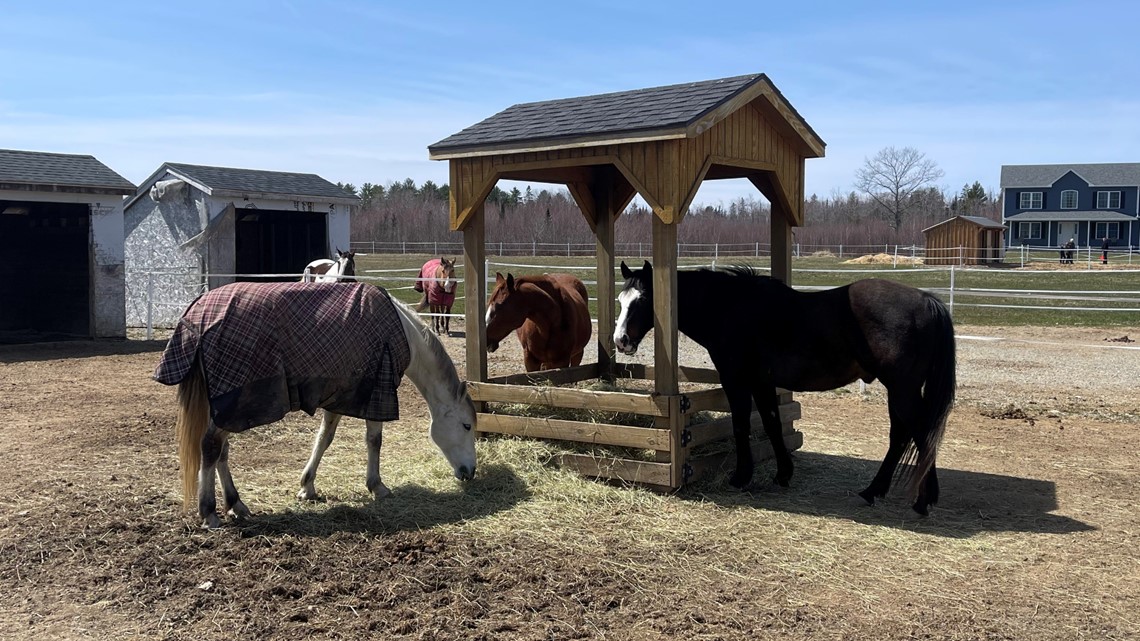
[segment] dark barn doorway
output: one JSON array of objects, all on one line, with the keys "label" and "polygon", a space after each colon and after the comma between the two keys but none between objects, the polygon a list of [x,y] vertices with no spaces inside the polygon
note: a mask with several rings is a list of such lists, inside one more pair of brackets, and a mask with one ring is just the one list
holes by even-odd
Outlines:
[{"label": "dark barn doorway", "polygon": [[298,275],[261,278],[240,277],[236,280],[283,281],[296,280],[309,262],[321,258],[328,258],[328,241],[326,215],[321,213],[266,210],[238,210],[235,226],[236,273],[241,274],[294,274]]},{"label": "dark barn doorway", "polygon": [[6,274],[0,279],[0,343],[26,342],[91,337],[90,211],[88,204],[0,201],[0,261]]}]

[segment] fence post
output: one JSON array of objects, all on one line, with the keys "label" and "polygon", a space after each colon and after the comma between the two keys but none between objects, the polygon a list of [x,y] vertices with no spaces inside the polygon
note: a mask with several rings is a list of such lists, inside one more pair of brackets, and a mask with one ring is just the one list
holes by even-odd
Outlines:
[{"label": "fence post", "polygon": [[839,246],[839,256],[837,257],[842,258],[843,256],[843,246],[841,243]]},{"label": "fence post", "polygon": [[959,254],[959,264],[960,266],[964,264],[964,250],[963,246],[960,245],[958,248]]},{"label": "fence post", "polygon": [[898,253],[898,246],[896,243],[895,251],[893,257],[892,266],[893,268],[897,267]]},{"label": "fence post", "polygon": [[536,250],[536,241],[532,239],[532,256],[536,256],[537,255]]},{"label": "fence post", "polygon": [[643,257],[642,248],[642,242],[638,242],[638,257],[639,259]]},{"label": "fence post", "polygon": [[402,254],[406,254],[407,253],[406,248],[406,241],[401,241],[402,248],[401,252]]},{"label": "fence post", "polygon": [[[484,277],[484,291],[485,297],[487,294],[487,281],[489,273],[489,266],[490,262],[489,259],[485,258]],[[465,301],[465,305],[467,304]]]},{"label": "fence post", "polygon": [[146,320],[146,340],[153,340],[153,299],[154,293],[153,272],[147,272],[147,297]]},{"label": "fence post", "polygon": [[759,257],[759,242],[756,242],[755,245],[755,256],[758,257]]},{"label": "fence post", "polygon": [[951,263],[950,270],[950,283],[949,306],[949,310],[952,316],[953,312],[954,301],[955,281],[955,266]]},{"label": "fence post", "polygon": [[438,256],[439,254],[438,245],[438,241],[433,242],[434,255]]},{"label": "fence post", "polygon": [[567,242],[567,254],[566,254],[568,257],[571,256],[571,251],[570,244],[571,243]]}]

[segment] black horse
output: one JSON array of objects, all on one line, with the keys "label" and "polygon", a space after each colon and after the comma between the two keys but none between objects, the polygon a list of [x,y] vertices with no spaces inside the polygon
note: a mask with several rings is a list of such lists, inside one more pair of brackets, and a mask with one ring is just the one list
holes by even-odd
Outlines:
[{"label": "black horse", "polygon": [[[909,476],[914,511],[925,515],[938,498],[935,459],[955,393],[955,339],[950,313],[934,295],[890,280],[868,279],[825,291],[800,293],[776,279],[756,274],[749,267],[731,267],[722,270],[678,271],[678,329],[708,350],[731,407],[737,466],[729,482],[743,488],[751,482],[754,465],[750,444],[750,416],[754,399],[777,460],[776,483],[786,487],[793,473],[793,464],[783,440],[776,390],[815,391],[835,389],[859,379],[870,382],[878,378],[887,387],[890,422],[890,447],[874,480],[859,495],[869,504],[886,494],[900,462],[915,462]],[[626,282],[619,298],[622,307],[614,337],[618,350],[631,355],[654,324],[652,267],[648,261],[636,272],[622,263],[621,270]],[[730,315],[717,312],[729,303],[737,310]]]}]

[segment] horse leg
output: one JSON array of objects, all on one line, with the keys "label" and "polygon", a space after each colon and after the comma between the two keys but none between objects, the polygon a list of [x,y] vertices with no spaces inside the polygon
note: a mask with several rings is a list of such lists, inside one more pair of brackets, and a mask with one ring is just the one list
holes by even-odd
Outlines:
[{"label": "horse leg", "polygon": [[[929,513],[928,507],[937,503],[939,496],[939,487],[936,474],[936,469],[933,462],[928,472],[920,487],[921,487],[919,494],[915,503],[912,507],[918,514],[925,516]],[[919,448],[919,456],[921,457],[923,448]]]},{"label": "horse leg", "polygon": [[536,357],[528,351],[524,351],[524,367],[527,372],[538,371],[542,369],[543,363]]},{"label": "horse leg", "polygon": [[747,389],[732,382],[724,381],[723,387],[729,402],[732,420],[736,457],[736,468],[730,478],[730,485],[739,488],[744,488],[751,482],[754,472],[754,462],[752,454],[750,440],[752,400],[748,393]]},{"label": "horse leg", "polygon": [[366,487],[374,496],[377,501],[389,496],[391,492],[382,482],[379,472],[379,457],[382,444],[382,436],[383,422],[367,420],[366,425],[366,436],[368,456],[366,483]]},{"label": "horse leg", "polygon": [[201,453],[201,460],[198,476],[198,499],[199,515],[204,526],[210,529],[220,528],[221,522],[216,512],[215,477],[218,462],[222,455],[229,434],[217,428],[211,420],[207,430],[200,443]]},{"label": "horse leg", "polygon": [[234,518],[246,518],[252,515],[250,511],[240,499],[229,468],[228,462],[230,450],[230,445],[228,438],[224,441],[221,454],[216,464],[217,474],[222,484],[224,503],[227,513]]},{"label": "horse leg", "polygon": [[779,413],[779,400],[774,386],[767,385],[759,387],[754,393],[753,397],[762,419],[765,433],[772,447],[777,467],[777,471],[774,480],[780,487],[788,487],[794,469],[794,465],[783,438],[783,427]]},{"label": "horse leg", "polygon": [[449,305],[445,307],[441,307],[441,314],[445,314],[441,318],[443,325],[445,334],[450,337],[450,313],[451,309]]},{"label": "horse leg", "polygon": [[342,416],[324,409],[320,428],[315,438],[310,458],[302,471],[301,488],[297,495],[297,499],[313,501],[319,498],[315,488],[315,476],[320,462],[324,453],[331,443]]},{"label": "horse leg", "polygon": [[896,469],[908,446],[911,442],[911,429],[921,418],[921,395],[917,390],[888,390],[888,406],[890,422],[890,440],[889,447],[877,474],[867,488],[857,494],[869,505],[873,505],[876,498],[884,497],[888,491]]},{"label": "horse leg", "polygon": [[579,351],[572,354],[569,362],[570,366],[579,366],[583,359],[584,353],[584,349],[583,351]]}]

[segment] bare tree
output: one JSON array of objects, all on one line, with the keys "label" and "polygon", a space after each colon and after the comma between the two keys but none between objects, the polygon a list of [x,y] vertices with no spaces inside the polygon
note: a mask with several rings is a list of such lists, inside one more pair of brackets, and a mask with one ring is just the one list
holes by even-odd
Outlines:
[{"label": "bare tree", "polygon": [[934,161],[912,147],[897,148],[888,147],[881,150],[872,158],[866,159],[864,164],[856,173],[856,187],[871,198],[881,209],[881,213],[889,226],[896,234],[900,231],[911,208],[919,204],[914,196],[945,175]]}]

